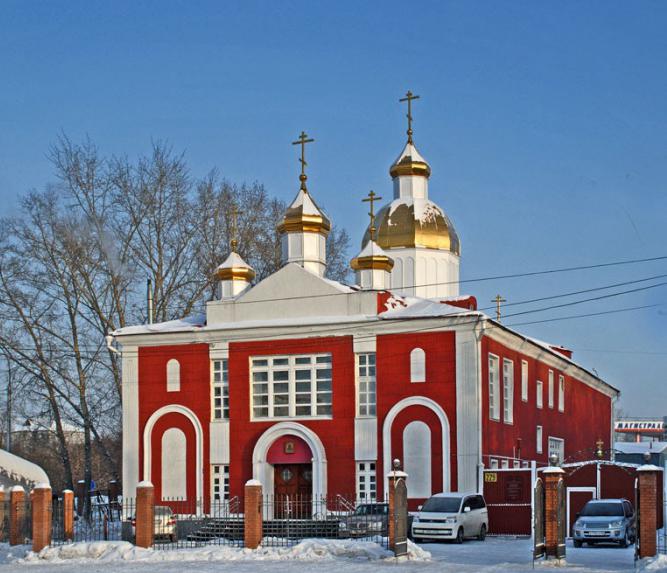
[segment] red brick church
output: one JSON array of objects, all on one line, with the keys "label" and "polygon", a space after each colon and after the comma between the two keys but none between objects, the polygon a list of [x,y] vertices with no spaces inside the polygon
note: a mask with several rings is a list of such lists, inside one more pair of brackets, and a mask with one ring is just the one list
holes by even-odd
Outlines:
[{"label": "red brick church", "polygon": [[326,242],[331,223],[307,188],[307,178],[302,169],[300,188],[278,228],[282,236],[283,268],[258,283],[254,272],[233,249],[217,270],[218,297],[207,303],[205,314],[164,323],[127,327],[112,333],[123,354],[123,487],[130,498],[141,479],[154,482],[157,500],[169,498],[223,500],[242,495],[246,480],[259,479],[266,493],[383,496],[385,475],[397,457],[408,474],[411,507],[433,493],[450,490],[479,490],[482,468],[525,467],[535,460],[541,466],[553,452],[562,460],[593,446],[598,439],[611,444],[613,407],[618,391],[573,361],[568,350],[529,338],[477,310],[474,296],[459,296],[460,241],[453,225],[442,208],[429,198],[430,166],[417,150],[409,127],[407,143],[390,169],[394,198],[380,209],[364,234],[361,252],[351,262],[356,284],[348,285],[326,279]]}]

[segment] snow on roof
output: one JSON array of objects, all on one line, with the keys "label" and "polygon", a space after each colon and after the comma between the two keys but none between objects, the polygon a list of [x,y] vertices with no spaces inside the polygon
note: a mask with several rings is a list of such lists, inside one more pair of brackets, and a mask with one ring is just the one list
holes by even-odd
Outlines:
[{"label": "snow on roof", "polygon": [[247,268],[251,268],[236,252],[232,251],[224,262],[220,265],[219,265],[218,269],[235,268],[243,267]]},{"label": "snow on roof", "polygon": [[323,212],[315,203],[310,194],[301,189],[300,189],[292,203],[290,204],[289,208],[297,208],[301,207],[303,214],[310,215],[321,215]]},{"label": "snow on roof", "polygon": [[0,449],[0,474],[4,474],[10,479],[14,481],[25,481],[31,484],[42,483],[49,483],[49,478],[43,469],[37,465],[11,453],[4,450]]},{"label": "snow on roof", "polygon": [[357,256],[357,258],[367,257],[372,256],[390,256],[374,241],[369,241]]},{"label": "snow on roof", "polygon": [[487,316],[482,311],[467,311],[458,307],[446,304],[446,301],[417,298],[418,297],[402,297],[397,295],[393,295],[384,303],[387,310],[378,315],[383,319],[422,318],[433,317],[456,316],[478,316],[483,318]]},{"label": "snow on roof", "polygon": [[393,164],[399,164],[403,159],[408,158],[412,161],[417,161],[427,163],[427,162],[412,143],[408,142],[403,149]]},{"label": "snow on roof", "polygon": [[615,442],[614,446],[616,450],[625,454],[642,454],[646,452],[659,454],[667,450],[667,442],[652,441],[650,442]]},{"label": "snow on roof", "polygon": [[181,332],[186,331],[197,331],[206,325],[206,315],[202,313],[175,320],[158,323],[150,324],[128,326],[116,330],[111,334],[115,336],[138,334],[155,333]]},{"label": "snow on roof", "polygon": [[408,207],[413,207],[414,220],[424,223],[431,222],[436,220],[438,216],[445,218],[446,216],[443,210],[431,200],[423,198],[403,197],[394,200],[389,204],[388,221],[391,226],[391,217],[395,210],[404,205]]}]

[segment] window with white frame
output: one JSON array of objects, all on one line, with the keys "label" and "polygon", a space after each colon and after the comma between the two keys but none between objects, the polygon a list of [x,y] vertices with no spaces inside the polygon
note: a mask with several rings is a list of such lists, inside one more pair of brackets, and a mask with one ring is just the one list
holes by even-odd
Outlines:
[{"label": "window with white frame", "polygon": [[271,418],[331,416],[332,410],[332,359],[331,354],[268,356],[251,358],[252,412],[254,419]]},{"label": "window with white frame", "polygon": [[167,392],[175,392],[180,391],[180,364],[178,360],[174,359],[170,359],[167,363],[166,367],[167,381]]},{"label": "window with white frame", "polygon": [[213,393],[212,400],[213,400],[212,415],[213,419],[229,419],[229,390],[228,367],[228,359],[221,359],[219,360],[213,360],[213,378],[212,389]]},{"label": "window with white frame", "polygon": [[425,382],[425,362],[426,358],[424,350],[420,348],[414,348],[410,354],[410,381],[413,383]]},{"label": "window with white frame", "polygon": [[549,370],[548,375],[548,407],[553,409],[554,405],[554,372],[551,370]]},{"label": "window with white frame", "polygon": [[564,439],[549,436],[548,441],[548,456],[551,457],[554,453],[558,458],[558,462],[561,463],[564,461],[565,445]]},{"label": "window with white frame", "polygon": [[536,407],[540,409],[544,408],[543,407],[543,383],[541,380],[537,380],[536,383]]},{"label": "window with white frame", "polygon": [[513,468],[515,469],[519,469],[521,466],[521,461],[519,460],[514,460],[513,463]]},{"label": "window with white frame", "polygon": [[490,462],[490,469],[498,469],[499,466],[498,461],[497,459],[491,459]]},{"label": "window with white frame", "polygon": [[377,492],[376,473],[376,463],[371,461],[364,461],[362,462],[357,462],[357,495],[360,500],[375,500]]},{"label": "window with white frame", "polygon": [[488,373],[489,381],[488,393],[489,391],[489,417],[493,420],[500,420],[500,394],[499,371],[499,359],[496,355],[489,354]]},{"label": "window with white frame", "polygon": [[376,353],[362,353],[357,355],[357,362],[358,384],[357,388],[358,392],[358,416],[376,416]]},{"label": "window with white frame", "polygon": [[536,430],[536,452],[538,453],[542,453],[543,451],[543,431],[542,426],[537,425]]},{"label": "window with white frame", "polygon": [[558,403],[558,409],[560,412],[564,412],[565,406],[565,379],[563,375],[559,375]]},{"label": "window with white frame", "polygon": [[509,462],[507,459],[503,459],[501,462],[501,469],[508,469],[509,467]]},{"label": "window with white frame", "polygon": [[211,466],[211,495],[214,502],[224,501],[229,499],[229,465],[221,465],[215,464]]},{"label": "window with white frame", "polygon": [[505,424],[513,424],[514,385],[514,366],[513,361],[504,358],[503,363],[503,416]]},{"label": "window with white frame", "polygon": [[521,397],[522,401],[527,402],[528,400],[528,362],[525,360],[521,360]]}]

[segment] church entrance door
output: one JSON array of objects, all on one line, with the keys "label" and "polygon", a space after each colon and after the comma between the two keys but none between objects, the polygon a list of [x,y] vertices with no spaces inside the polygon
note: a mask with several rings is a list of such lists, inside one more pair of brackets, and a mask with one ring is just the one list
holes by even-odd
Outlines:
[{"label": "church entrance door", "polygon": [[312,515],[312,464],[275,464],[274,469],[274,517],[278,519],[310,519]]}]

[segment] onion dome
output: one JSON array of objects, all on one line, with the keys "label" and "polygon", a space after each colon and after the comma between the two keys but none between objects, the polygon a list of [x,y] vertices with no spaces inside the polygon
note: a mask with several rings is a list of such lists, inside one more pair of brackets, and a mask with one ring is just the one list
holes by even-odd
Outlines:
[{"label": "onion dome", "polygon": [[255,272],[237,253],[232,251],[224,262],[218,266],[215,272],[215,277],[219,280],[236,280],[250,282],[255,278]]},{"label": "onion dome", "polygon": [[390,272],[394,265],[393,259],[386,254],[374,241],[369,241],[359,254],[351,262],[351,268],[356,271],[365,270],[380,270]]},{"label": "onion dome", "polygon": [[317,205],[311,195],[304,189],[300,189],[293,201],[286,211],[283,220],[277,227],[278,232],[282,233],[297,232],[314,232],[327,236],[331,228],[331,222],[321,209]]},{"label": "onion dome", "polygon": [[389,171],[392,178],[403,176],[416,176],[430,177],[431,171],[430,166],[417,150],[412,141],[408,141],[403,150],[399,156],[391,166]]},{"label": "onion dome", "polygon": [[[394,200],[379,211],[376,218],[377,232],[377,244],[381,249],[409,248],[421,247],[448,251],[456,255],[460,255],[460,241],[453,225],[443,210],[433,202],[428,199],[403,197]],[[370,230],[368,229],[361,244],[366,245],[370,240]]]}]

